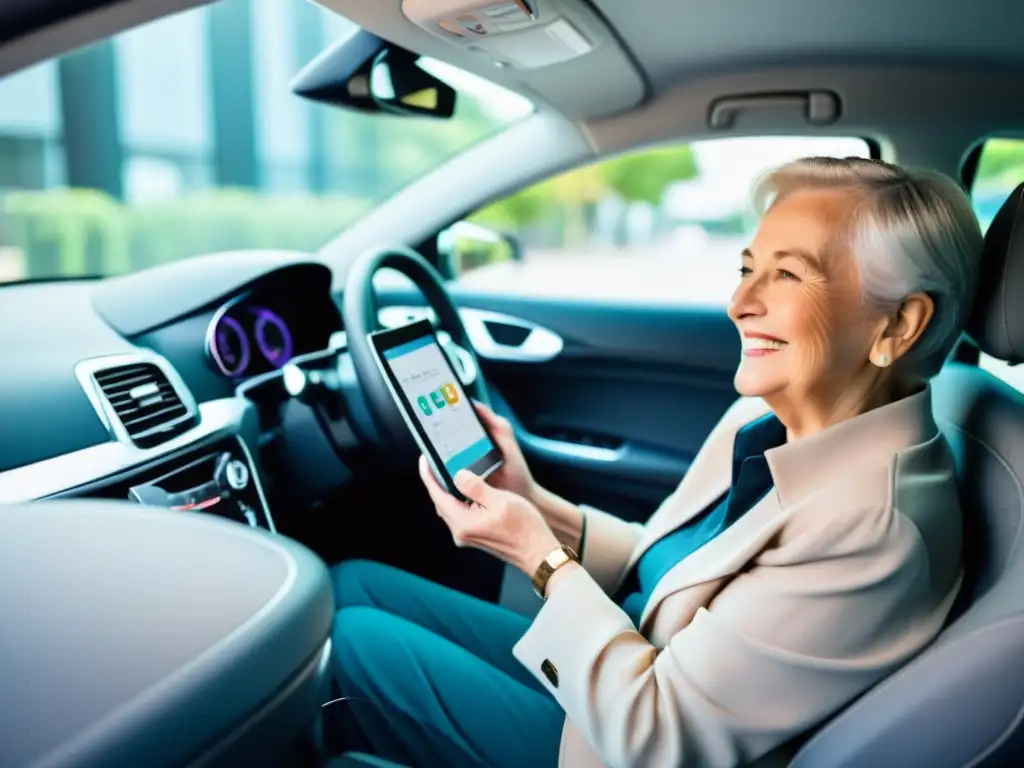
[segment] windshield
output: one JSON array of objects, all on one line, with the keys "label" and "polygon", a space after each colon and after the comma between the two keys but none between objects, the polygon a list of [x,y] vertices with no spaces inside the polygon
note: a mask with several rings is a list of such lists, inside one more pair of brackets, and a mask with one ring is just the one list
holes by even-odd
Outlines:
[{"label": "windshield", "polygon": [[319,6],[294,0],[224,0],[218,3],[168,17],[0,80],[0,281],[124,273],[204,253],[235,249],[293,249],[314,252],[368,209],[459,152],[529,114],[533,106],[520,96],[439,62],[422,62],[459,92],[451,120],[359,113],[309,102],[292,94],[288,85],[301,68],[330,44],[355,33],[354,24]]}]

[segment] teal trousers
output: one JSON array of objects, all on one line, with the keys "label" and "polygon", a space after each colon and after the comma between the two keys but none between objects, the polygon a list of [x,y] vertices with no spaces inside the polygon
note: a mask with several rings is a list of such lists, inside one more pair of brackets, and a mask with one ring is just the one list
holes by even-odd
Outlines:
[{"label": "teal trousers", "polygon": [[353,747],[416,768],[454,768],[466,766],[541,768],[557,766],[564,712],[558,703],[514,657],[511,648],[528,628],[530,620],[515,612],[447,588],[392,567],[358,559],[339,564],[332,569],[337,610],[333,634],[335,678],[340,695],[351,712],[348,728],[355,728]]}]

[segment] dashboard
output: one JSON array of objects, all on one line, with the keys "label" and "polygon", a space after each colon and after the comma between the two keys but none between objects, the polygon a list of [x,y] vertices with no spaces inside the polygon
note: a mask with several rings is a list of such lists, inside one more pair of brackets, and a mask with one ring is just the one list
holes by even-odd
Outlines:
[{"label": "dashboard", "polygon": [[[340,358],[343,349],[336,347],[343,322],[332,291],[333,274],[327,266],[292,252],[235,252],[197,257],[113,279],[18,283],[0,287],[0,344],[5,350],[4,374],[0,378],[0,503],[81,494],[124,498],[123,488],[150,475],[174,478],[179,464],[197,460],[213,451],[250,470],[259,488],[259,454],[268,436],[264,427],[270,422],[279,430],[293,424],[292,440],[315,446],[322,427],[307,406],[265,402],[238,394],[245,385],[269,378],[289,363],[312,357],[319,366]],[[261,492],[241,500],[257,511],[266,505]],[[281,410],[280,418],[266,420],[264,411]],[[327,447],[320,455],[339,461]],[[222,471],[218,487],[228,487]],[[185,473],[186,485],[198,475]],[[343,466],[332,474],[344,476]]]},{"label": "dashboard", "polygon": [[[198,510],[269,531],[279,530],[270,510],[315,511],[332,499],[376,493],[381,465],[393,461],[366,401],[348,346],[332,269],[302,253],[242,251],[198,256],[115,278],[26,282],[0,286],[0,346],[4,351],[0,389],[0,505],[56,498],[131,500],[176,511]],[[474,347],[488,359],[549,359],[561,349],[561,339],[508,316],[463,308],[461,316]],[[395,327],[431,315],[411,283],[390,287],[376,309],[381,327]],[[448,351],[460,375],[476,376],[475,360],[456,346]],[[524,332],[516,342],[500,343],[495,328]]]}]

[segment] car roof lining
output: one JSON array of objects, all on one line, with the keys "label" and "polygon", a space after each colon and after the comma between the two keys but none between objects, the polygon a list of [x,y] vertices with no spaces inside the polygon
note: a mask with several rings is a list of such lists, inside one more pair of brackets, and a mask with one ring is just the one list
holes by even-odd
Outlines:
[{"label": "car roof lining", "polygon": [[1024,4],[1016,0],[979,0],[938,3],[933,0],[862,0],[847,3],[816,0],[774,0],[770,3],[708,2],[701,0],[593,0],[633,49],[659,92],[683,79],[731,70],[781,66],[844,66],[873,63],[899,66],[944,64],[948,68],[977,68],[1024,71],[1024,46],[1019,33],[1024,27]]},{"label": "car roof lining", "polygon": [[[557,66],[535,71],[527,86],[513,73],[472,62],[471,71],[536,99],[542,111],[560,114],[576,125],[597,156],[670,140],[751,134],[823,134],[860,135],[900,145],[900,162],[923,162],[950,173],[979,139],[994,133],[1007,134],[1024,129],[1024,100],[1011,98],[1024,77],[1024,45],[1014,31],[1024,27],[1024,3],[1001,0],[975,0],[969,11],[934,8],[929,0],[865,0],[857,6],[872,23],[843,18],[841,25],[814,0],[781,0],[759,11],[767,18],[744,17],[741,33],[724,5],[720,12],[694,0],[639,0],[626,4],[601,0],[557,0],[599,6],[636,55],[605,60],[602,67],[582,66],[593,54],[582,57],[575,72]],[[32,30],[0,46],[0,75],[152,20],[201,5],[211,0],[133,0],[75,3],[52,0],[18,0],[6,3],[0,17],[9,23],[8,37],[16,31]],[[829,128],[809,127],[796,112],[760,116],[756,122],[743,120],[730,131],[711,131],[707,123],[707,110],[713,99],[728,95],[827,88],[842,98],[841,118]],[[424,32],[403,16],[400,1],[316,0],[349,19],[412,50],[464,66],[465,53]],[[602,109],[596,100],[567,102],[565,96],[597,82],[611,95]],[[654,14],[674,29],[672,41],[653,34],[638,42],[638,31],[665,26],[636,20]],[[900,49],[900,35],[914,27],[910,49]],[[657,91],[647,95],[636,61]],[[779,64],[787,40],[794,45],[786,64]],[[617,37],[607,30],[609,46],[621,50]],[[723,38],[713,45],[707,42],[709,29]],[[614,100],[631,106],[606,113]],[[786,24],[801,13],[808,19],[800,24]],[[884,6],[886,25],[875,23]],[[921,13],[928,13],[929,25],[920,25]],[[831,54],[822,53],[826,43],[835,45]],[[735,48],[746,41],[753,48]]]},{"label": "car roof lining", "polygon": [[[362,0],[313,0],[377,36],[420,54],[444,61],[520,93],[535,102],[551,106],[572,120],[598,114],[606,115],[624,111],[645,101],[651,94],[650,84],[634,59],[592,4],[583,0],[536,0],[584,29],[594,48],[590,53],[563,63],[537,69],[498,68],[488,59],[472,53],[464,47],[429,33],[408,18],[403,12],[401,0],[382,2],[366,2]],[[455,0],[434,0],[437,7],[450,6],[466,5]],[[602,88],[585,87],[599,81]]]},{"label": "car roof lining", "polygon": [[[895,158],[891,150],[883,154],[908,165],[928,165],[956,176],[963,160],[977,142],[990,134],[1024,135],[1024,100],[1009,98],[1024,79],[1018,73],[918,67],[855,67],[845,68],[819,67],[764,69],[697,78],[664,91],[649,104],[628,113],[587,122],[588,133],[601,155],[686,138],[724,138],[743,135],[822,135],[863,136],[900,149]],[[828,90],[837,93],[842,103],[841,114],[834,124],[826,127],[811,127],[793,110],[741,116],[733,128],[718,131],[708,128],[708,114],[712,103],[723,96],[748,93],[804,92],[814,90]]]}]

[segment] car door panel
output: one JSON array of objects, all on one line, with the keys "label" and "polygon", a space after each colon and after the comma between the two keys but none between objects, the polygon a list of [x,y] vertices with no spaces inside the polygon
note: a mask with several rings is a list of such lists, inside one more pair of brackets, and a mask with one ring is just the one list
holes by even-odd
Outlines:
[{"label": "car door panel", "polygon": [[[599,507],[631,520],[645,520],[679,482],[711,429],[736,397],[732,382],[740,346],[735,329],[722,308],[677,308],[514,297],[465,292],[453,285],[450,292],[460,307],[492,392],[494,408],[511,419],[522,447],[538,479],[548,488],[574,501]],[[381,291],[382,313],[390,313],[388,325],[422,314],[422,303],[413,292]]]}]

